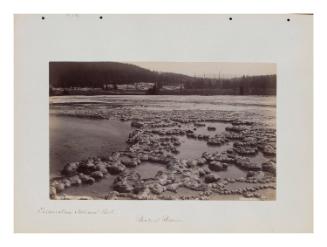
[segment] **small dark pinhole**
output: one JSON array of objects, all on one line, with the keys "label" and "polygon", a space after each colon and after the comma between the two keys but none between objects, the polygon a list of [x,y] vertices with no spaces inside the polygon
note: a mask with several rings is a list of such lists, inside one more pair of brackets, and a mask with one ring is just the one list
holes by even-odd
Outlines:
[{"label": "small dark pinhole", "polygon": [[290,22],[290,19],[288,17],[287,22]]},{"label": "small dark pinhole", "polygon": [[103,19],[103,16],[100,16],[99,19]]},{"label": "small dark pinhole", "polygon": [[43,16],[40,18],[43,20],[46,18]]},{"label": "small dark pinhole", "polygon": [[230,22],[232,19],[232,17],[229,17]]}]

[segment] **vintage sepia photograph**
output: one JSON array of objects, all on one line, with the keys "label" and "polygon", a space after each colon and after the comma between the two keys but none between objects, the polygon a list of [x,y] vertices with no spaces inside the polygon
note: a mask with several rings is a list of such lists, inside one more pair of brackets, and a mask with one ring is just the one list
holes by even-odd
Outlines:
[{"label": "vintage sepia photograph", "polygon": [[49,197],[55,200],[269,200],[276,200],[276,85],[276,63],[188,62],[66,62],[54,61],[49,63],[49,84],[50,186]]},{"label": "vintage sepia photograph", "polygon": [[313,15],[307,14],[103,14],[16,14],[14,26],[15,131],[14,208],[15,232],[47,233],[168,233],[259,233],[313,232]]}]

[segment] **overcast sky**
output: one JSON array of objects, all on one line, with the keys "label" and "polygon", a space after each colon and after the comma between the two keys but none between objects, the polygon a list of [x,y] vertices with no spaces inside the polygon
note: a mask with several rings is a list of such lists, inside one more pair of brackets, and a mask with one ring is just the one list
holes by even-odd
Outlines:
[{"label": "overcast sky", "polygon": [[272,63],[237,63],[215,62],[130,62],[130,63],[152,70],[163,72],[169,72],[180,73],[192,76],[194,76],[219,77],[219,73],[221,77],[229,77],[247,75],[259,75],[276,74],[276,64]]}]

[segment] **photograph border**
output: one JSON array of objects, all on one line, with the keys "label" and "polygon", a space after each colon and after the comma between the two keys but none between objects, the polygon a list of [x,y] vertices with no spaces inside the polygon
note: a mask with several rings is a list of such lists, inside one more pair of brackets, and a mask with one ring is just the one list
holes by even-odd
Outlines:
[{"label": "photograph border", "polygon": [[[41,20],[41,15],[15,15],[15,232],[313,232],[313,164],[312,151],[313,47],[313,15],[287,14],[289,15],[234,15],[233,23],[228,22],[229,15],[104,15],[101,25],[97,15],[49,15],[46,26]],[[70,202],[50,203],[42,199],[46,190],[39,184],[48,185],[47,178],[42,176],[49,168],[43,169],[44,163],[48,162],[48,146],[44,145],[48,140],[48,85],[45,81],[48,77],[47,63],[52,60],[91,59],[103,59],[108,56],[114,60],[146,60],[155,60],[232,61],[262,61],[276,62],[278,67],[277,108],[277,130],[278,198],[274,203],[232,202],[185,202],[180,203],[170,202],[113,202],[109,204],[100,203],[84,204],[80,208],[80,202]],[[149,46],[143,45],[157,40],[164,42],[159,53],[156,45]],[[176,37],[176,43],[163,39],[163,34]],[[127,37],[139,37],[133,41],[137,44],[128,44]],[[212,38],[200,41],[198,37],[204,34]],[[83,223],[86,219],[97,229],[91,228]],[[223,29],[226,34],[224,41],[219,39]],[[114,32],[102,33],[105,26]],[[98,213],[91,216],[87,213],[93,209]],[[72,223],[68,226],[62,225],[67,219]],[[39,169],[30,169],[32,163]],[[110,33],[115,33],[116,37],[111,39]],[[289,23],[285,21],[288,17],[293,21]],[[124,33],[116,32],[123,27]],[[241,35],[243,42],[238,42]],[[93,38],[80,39],[88,36]],[[90,42],[94,43],[90,49]]]}]

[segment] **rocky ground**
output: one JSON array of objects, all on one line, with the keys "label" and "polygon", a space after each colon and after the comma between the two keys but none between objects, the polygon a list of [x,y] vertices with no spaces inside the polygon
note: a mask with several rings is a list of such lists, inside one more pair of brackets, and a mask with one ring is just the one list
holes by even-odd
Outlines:
[{"label": "rocky ground", "polygon": [[[128,148],[119,152],[115,152],[103,157],[95,157],[67,164],[61,172],[62,176],[50,180],[50,199],[99,199],[178,200],[274,200],[276,192],[276,129],[266,125],[264,121],[257,121],[255,115],[242,112],[210,111],[173,111],[159,111],[131,110],[124,108],[102,108],[86,109],[77,105],[73,110],[63,107],[51,109],[51,114],[61,114],[78,117],[83,117],[99,119],[118,119],[122,121],[130,121],[132,130],[127,141]],[[209,146],[218,147],[231,143],[233,144],[227,151],[205,152],[199,157],[192,159],[179,159],[175,156],[179,153],[182,137],[205,143]],[[87,196],[75,196],[65,192],[68,188],[76,186],[91,185],[105,179],[110,175],[115,177],[113,183],[106,193],[95,198]],[[143,178],[137,171],[137,167],[145,162],[162,165],[165,169],[158,171],[152,178]],[[245,176],[235,178],[221,177],[218,173],[230,170],[233,165],[247,172]],[[230,125],[223,131],[217,131],[213,123],[227,123]],[[260,152],[267,160],[263,162],[254,162],[252,158]],[[199,129],[205,129],[207,134],[199,134]]]}]

